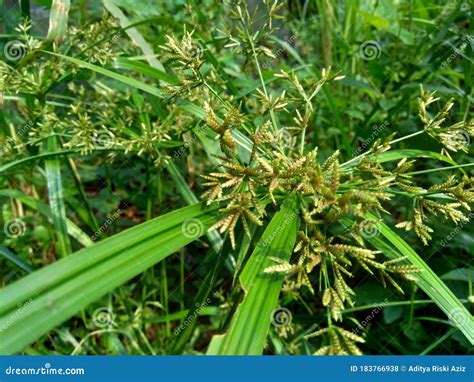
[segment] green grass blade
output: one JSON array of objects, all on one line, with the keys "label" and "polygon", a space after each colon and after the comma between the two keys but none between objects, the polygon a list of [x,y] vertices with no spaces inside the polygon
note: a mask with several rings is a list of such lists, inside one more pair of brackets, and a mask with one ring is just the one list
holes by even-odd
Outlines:
[{"label": "green grass blade", "polygon": [[34,271],[34,269],[23,260],[16,255],[7,248],[1,245],[0,246],[0,257],[3,257],[28,273],[30,273]]},{"label": "green grass blade", "polygon": [[68,21],[68,16],[70,8],[70,0],[53,0],[51,8],[49,27],[47,38],[48,41],[53,42],[58,42],[63,40],[66,34]]},{"label": "green grass blade", "polygon": [[206,210],[202,203],[177,210],[127,230],[76,253],[36,272],[0,290],[0,329],[0,354],[10,354],[19,352],[40,337],[91,303],[204,234],[219,218],[216,204]]},{"label": "green grass blade", "polygon": [[398,150],[391,150],[377,155],[377,159],[382,163],[399,160],[406,158],[425,158],[434,159],[451,164],[452,165],[458,164],[450,158],[444,155],[434,152],[425,150],[407,149],[400,149]]},{"label": "green grass blade", "polygon": [[[199,201],[173,162],[170,162],[166,167],[167,170],[171,177],[174,181],[180,193],[183,197],[185,199],[186,203],[190,205],[198,203]],[[206,234],[214,250],[218,253],[221,249],[223,244],[223,240],[221,236],[217,230],[212,230]]]},{"label": "green grass blade", "polygon": [[[47,186],[50,206],[54,225],[58,242],[58,254],[63,257],[68,255],[72,252],[66,225],[66,214],[62,184],[60,164],[58,159],[49,159],[45,161],[45,166]],[[48,139],[47,145],[48,151],[57,151],[57,136],[53,136]]]},{"label": "green grass blade", "polygon": [[137,80],[120,74],[115,72],[79,59],[47,51],[43,51],[44,53],[55,56],[78,65],[79,67],[87,69],[103,75],[118,81],[122,83],[138,89],[158,97],[163,98],[161,91],[157,88]]},{"label": "green grass blade", "polygon": [[257,355],[262,354],[271,323],[273,312],[277,306],[284,277],[280,274],[270,274],[264,273],[265,268],[275,263],[268,257],[277,257],[289,261],[296,238],[299,221],[295,213],[296,205],[295,199],[291,198],[272,219],[244,268],[240,277],[241,285],[245,292],[244,298],[232,319],[229,329],[226,334],[215,336],[212,340],[207,354],[232,355]]},{"label": "green grass blade", "polygon": [[178,79],[170,75],[163,71],[156,68],[150,66],[145,63],[121,57],[119,57],[114,60],[113,68],[119,69],[128,70],[145,75],[158,80],[166,82],[170,84],[175,85],[179,83]]},{"label": "green grass blade", "polygon": [[115,17],[119,20],[121,27],[125,29],[125,31],[130,38],[133,43],[141,49],[150,65],[164,72],[165,70],[161,62],[157,60],[154,53],[152,48],[143,37],[140,33],[137,28],[131,27],[131,23],[127,17],[118,6],[115,5],[112,1],[108,0],[103,0],[104,7]]}]

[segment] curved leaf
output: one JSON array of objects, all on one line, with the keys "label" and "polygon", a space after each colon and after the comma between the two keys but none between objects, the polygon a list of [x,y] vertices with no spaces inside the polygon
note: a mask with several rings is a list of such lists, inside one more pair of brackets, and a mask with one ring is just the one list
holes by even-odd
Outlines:
[{"label": "curved leaf", "polygon": [[216,205],[206,210],[203,204],[196,204],[167,214],[127,230],[80,251],[38,271],[0,290],[0,354],[12,354],[20,351],[44,334],[99,298],[204,234],[208,228],[217,222]]},{"label": "curved leaf", "polygon": [[257,355],[262,354],[272,319],[272,315],[278,303],[278,299],[285,275],[277,274],[268,274],[263,271],[274,263],[269,257],[274,257],[289,261],[296,238],[296,234],[299,224],[298,218],[295,212],[296,206],[295,198],[291,198],[272,219],[244,268],[240,277],[240,281],[245,293],[244,299],[238,308],[233,318],[229,329],[226,334],[215,336],[211,342],[207,354],[232,355]]},{"label": "curved leaf", "polygon": [[[458,327],[470,342],[474,345],[474,318],[447,286],[433,271],[423,260],[402,238],[383,222],[381,222],[377,224],[381,235],[385,237],[391,245],[387,243],[379,237],[376,236],[368,239],[376,248],[382,251],[389,257],[395,258],[405,256],[409,262],[422,271],[417,276],[416,283],[437,305],[448,317],[453,324]],[[373,214],[367,214],[368,219],[378,220]]]}]

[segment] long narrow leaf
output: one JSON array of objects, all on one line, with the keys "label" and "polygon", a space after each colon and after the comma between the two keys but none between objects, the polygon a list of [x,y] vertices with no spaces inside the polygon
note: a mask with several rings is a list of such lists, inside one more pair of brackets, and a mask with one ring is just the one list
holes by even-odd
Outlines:
[{"label": "long narrow leaf", "polygon": [[272,315],[277,305],[284,277],[279,274],[269,274],[264,272],[265,268],[274,265],[270,257],[278,258],[289,261],[296,238],[296,234],[299,224],[298,218],[295,212],[296,202],[292,197],[272,219],[243,270],[240,279],[242,287],[245,292],[245,296],[232,319],[229,329],[226,334],[215,336],[212,340],[207,354],[232,355],[257,355],[262,354],[272,319]]},{"label": "long narrow leaf", "polygon": [[[55,229],[58,242],[58,253],[62,256],[68,256],[71,252],[71,245],[67,231],[65,206],[63,193],[60,164],[58,159],[49,159],[45,161],[45,167],[48,193],[53,222]],[[57,136],[53,136],[48,139],[48,151],[57,151]]]},{"label": "long narrow leaf", "polygon": [[0,290],[0,354],[10,354],[19,352],[38,338],[99,298],[204,234],[219,218],[215,212],[217,205],[205,210],[203,204],[197,204],[170,213],[127,230],[46,267]]},{"label": "long narrow leaf", "polygon": [[[386,256],[394,258],[405,256],[409,262],[422,271],[417,276],[416,283],[436,304],[449,318],[452,323],[459,328],[469,341],[474,345],[474,321],[473,317],[459,300],[446,285],[423,260],[402,238],[383,222],[378,222],[377,227],[381,235],[386,238],[390,245],[377,236],[366,239],[370,242],[378,249],[384,252]],[[374,221],[379,220],[373,215],[368,213],[367,218]]]},{"label": "long narrow leaf", "polygon": [[7,248],[1,245],[0,246],[0,256],[13,263],[18,267],[22,269],[28,273],[30,273],[34,271],[34,269],[23,260],[16,255]]},{"label": "long narrow leaf", "polygon": [[121,27],[125,29],[125,31],[130,38],[133,43],[141,49],[150,65],[164,72],[165,70],[163,66],[160,61],[156,58],[152,48],[143,37],[140,33],[137,28],[131,26],[131,23],[127,17],[118,6],[115,5],[112,1],[108,0],[103,0],[104,7],[115,17],[119,20]]},{"label": "long narrow leaf", "polygon": [[70,8],[70,0],[53,0],[51,8],[49,27],[47,38],[48,41],[58,42],[63,40],[66,34],[68,21],[68,16]]},{"label": "long narrow leaf", "polygon": [[59,57],[67,61],[69,61],[77,65],[82,68],[88,69],[97,73],[101,74],[125,84],[141,90],[148,93],[161,98],[163,97],[161,91],[157,88],[137,80],[120,74],[115,72],[93,64],[87,62],[79,59],[48,51],[44,51],[44,53]]}]

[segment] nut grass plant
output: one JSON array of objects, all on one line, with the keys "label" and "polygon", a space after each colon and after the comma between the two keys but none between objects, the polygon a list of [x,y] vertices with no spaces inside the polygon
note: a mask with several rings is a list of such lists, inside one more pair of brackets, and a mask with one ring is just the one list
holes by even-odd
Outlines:
[{"label": "nut grass plant", "polygon": [[[157,60],[139,61],[150,48],[135,27],[119,16],[122,27],[108,16],[89,24],[70,28],[53,44],[30,36],[28,21],[20,29],[27,53],[21,60],[1,62],[5,109],[2,113],[2,161],[0,165],[7,187],[24,191],[3,190],[0,194],[8,196],[14,215],[23,217],[24,204],[51,220],[56,232],[47,247],[56,262],[0,290],[3,303],[0,318],[6,329],[0,332],[3,353],[19,352],[74,314],[142,272],[159,281],[159,307],[170,317],[166,257],[193,240],[207,252],[224,278],[201,285],[199,297],[211,294],[220,302],[220,312],[212,317],[215,337],[203,347],[210,354],[261,354],[269,342],[296,336],[297,340],[286,345],[286,352],[323,354],[362,354],[366,339],[362,332],[354,333],[346,312],[358,307],[354,280],[364,272],[401,295],[417,284],[472,344],[474,337],[472,315],[446,285],[392,228],[395,215],[398,227],[414,232],[423,246],[429,244],[434,233],[433,219],[440,218],[458,225],[468,224],[474,196],[474,179],[468,174],[470,164],[457,165],[457,157],[468,150],[466,143],[474,132],[473,122],[467,116],[456,122],[449,115],[456,103],[451,100],[439,108],[435,93],[420,88],[418,130],[399,137],[387,131],[358,156],[348,157],[353,150],[334,148],[315,140],[320,105],[345,79],[344,70],[277,67],[269,73],[261,62],[277,59],[271,48],[284,3],[264,1],[262,11],[248,9],[244,1],[227,4],[216,36],[210,36],[203,26],[177,26],[156,46]],[[117,168],[128,158],[144,168],[147,181],[124,198],[132,200],[145,193],[143,208],[147,222],[95,244],[77,239],[100,230],[85,190],[81,163]],[[143,333],[134,334],[133,323],[127,338],[148,352],[193,352],[182,339],[202,336],[202,326],[192,325],[172,339],[170,319],[166,319],[159,350],[152,347]],[[285,301],[296,301],[309,312],[317,311],[320,318],[304,329],[274,325],[270,315]],[[186,203],[196,205],[168,213],[166,186],[173,184]],[[423,135],[439,145],[439,151],[405,148]],[[45,183],[36,176],[29,183],[22,172],[23,166],[44,166]],[[30,298],[34,301],[20,316],[14,307]],[[27,126],[27,133],[17,134],[12,121]],[[418,175],[438,171],[437,183]],[[183,285],[185,262],[180,258],[179,284]],[[425,171],[425,163],[439,162],[445,166]],[[217,267],[219,255],[226,258],[226,268]],[[183,297],[179,304],[186,317],[194,308],[185,309]],[[53,308],[51,320],[37,318]],[[197,203],[200,197],[209,207],[209,214]],[[233,62],[225,69],[225,57],[231,52]],[[40,204],[41,194],[47,195],[49,207]],[[66,210],[77,211],[71,222],[66,217]],[[197,233],[186,228],[189,221],[196,223]],[[157,276],[153,264],[164,260]],[[207,232],[210,242],[195,241]],[[87,295],[76,293],[83,286],[88,286]],[[67,175],[73,179],[75,188],[72,192]],[[15,248],[16,242],[10,239],[5,245]],[[196,181],[192,192],[187,178]],[[7,247],[8,258],[18,258]],[[93,283],[101,274],[111,276]],[[152,221],[159,209],[161,217]],[[127,42],[126,34],[136,36]]]}]

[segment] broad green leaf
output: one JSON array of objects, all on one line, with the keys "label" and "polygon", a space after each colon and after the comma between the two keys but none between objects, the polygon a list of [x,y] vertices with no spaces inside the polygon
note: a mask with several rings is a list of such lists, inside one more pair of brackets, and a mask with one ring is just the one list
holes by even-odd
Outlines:
[{"label": "broad green leaf", "polygon": [[[398,150],[392,150],[379,154],[371,156],[372,158],[376,158],[380,163],[384,163],[393,161],[397,161],[406,158],[408,159],[419,158],[435,159],[453,165],[457,165],[457,163],[450,158],[446,156],[433,151],[412,149],[400,149]],[[352,159],[341,165],[341,167],[348,168],[354,167],[359,163],[362,158],[357,157]]]},{"label": "broad green leaf", "polygon": [[216,212],[217,204],[207,209],[201,203],[172,212],[129,229],[82,250],[34,273],[0,290],[0,354],[11,354],[19,352],[34,341],[84,308],[91,303],[204,234],[220,218]]},{"label": "broad green leaf", "polygon": [[[20,5],[22,19],[23,18],[31,19],[30,10],[30,1],[28,0],[20,0]],[[0,7],[2,4],[2,2],[0,2]]]},{"label": "broad green leaf", "polygon": [[275,264],[269,257],[279,258],[285,261],[289,261],[296,238],[296,234],[299,224],[295,200],[293,196],[274,216],[264,232],[256,247],[244,268],[240,277],[240,281],[245,294],[243,300],[232,319],[228,331],[223,335],[215,336],[211,342],[207,354],[229,355],[257,355],[262,354],[272,320],[272,316],[278,303],[278,299],[285,275],[277,274],[268,274],[263,271],[268,267]]},{"label": "broad green leaf", "polygon": [[63,40],[67,32],[68,16],[71,4],[70,5],[70,0],[53,0],[50,16],[48,33],[47,40],[51,42],[58,42]]},{"label": "broad green leaf", "polygon": [[[377,236],[368,239],[376,248],[384,252],[388,257],[395,258],[406,256],[409,262],[422,271],[417,276],[416,283],[436,304],[448,317],[454,326],[458,327],[470,342],[474,345],[474,318],[459,300],[446,285],[408,244],[389,227],[383,221],[376,224],[381,234],[391,244],[389,244]],[[373,215],[368,213],[367,218],[371,220],[379,220]]]}]

